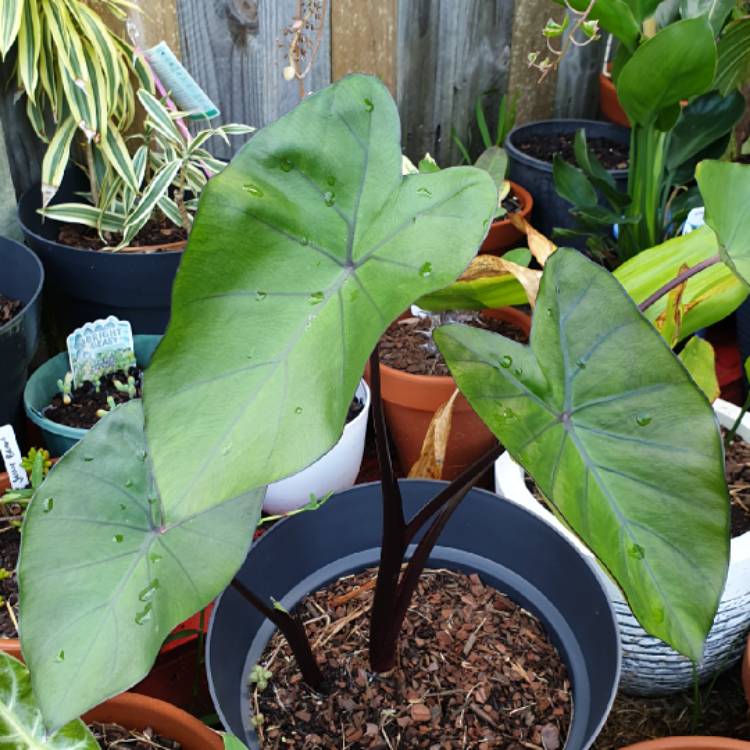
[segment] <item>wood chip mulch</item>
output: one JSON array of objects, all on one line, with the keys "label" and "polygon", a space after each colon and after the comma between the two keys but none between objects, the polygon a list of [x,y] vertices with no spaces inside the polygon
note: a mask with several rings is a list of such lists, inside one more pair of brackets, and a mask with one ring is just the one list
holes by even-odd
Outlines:
[{"label": "wood chip mulch", "polygon": [[325,696],[311,691],[304,683],[286,645],[277,633],[269,644],[260,663],[272,673],[264,690],[253,687],[249,709],[264,749],[412,750],[495,750],[559,750],[564,744],[571,713],[570,685],[565,667],[537,619],[473,575],[443,570],[425,571],[399,640],[399,667],[382,676],[369,671],[368,653],[369,611],[376,571],[370,570],[339,580],[304,600],[298,609],[304,620],[330,690]]},{"label": "wood chip mulch", "polygon": [[[750,445],[740,438],[736,438],[726,451],[726,466],[725,471],[730,493],[731,505],[731,522],[732,538],[737,537],[750,530]],[[727,430],[722,430],[722,436],[726,435]]]},{"label": "wood chip mulch", "polygon": [[102,750],[181,750],[182,745],[178,742],[161,737],[148,728],[142,731],[130,731],[116,724],[107,724],[92,722],[89,727]]}]

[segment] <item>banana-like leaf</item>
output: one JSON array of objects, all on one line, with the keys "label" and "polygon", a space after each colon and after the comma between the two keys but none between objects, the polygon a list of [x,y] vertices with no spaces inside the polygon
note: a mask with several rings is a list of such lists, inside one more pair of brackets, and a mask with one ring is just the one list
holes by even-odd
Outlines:
[{"label": "banana-like leaf", "polygon": [[259,515],[263,490],[236,496],[203,513],[180,507],[166,508],[159,499],[145,441],[142,402],[135,400],[120,406],[102,420],[60,460],[36,493],[26,514],[19,565],[21,637],[24,655],[31,672],[34,691],[48,728],[55,729],[102,701],[130,687],[148,673],[168,632],[218,595],[245,559]]},{"label": "banana-like leaf", "polygon": [[679,21],[668,26],[639,46],[620,72],[617,82],[618,97],[630,121],[643,125],[653,125],[659,116],[668,108],[677,104],[681,101],[706,92],[711,86],[716,66],[717,54],[713,32],[706,18],[702,17]]},{"label": "banana-like leaf", "polygon": [[497,190],[488,174],[472,167],[451,168],[434,174],[401,175],[400,127],[396,106],[386,88],[375,78],[354,74],[304,99],[292,112],[258,132],[220,175],[212,179],[205,188],[173,291],[171,323],[145,378],[145,410],[158,481],[166,506],[201,510],[243,491],[292,474],[314,461],[339,439],[349,403],[375,343],[390,323],[416,298],[450,284],[468,264],[486,234],[496,206]]},{"label": "banana-like leaf", "polygon": [[697,336],[693,336],[687,343],[681,352],[679,358],[695,382],[705,394],[709,402],[713,403],[721,394],[716,372],[715,352],[713,346],[707,341]]},{"label": "banana-like leaf", "polygon": [[721,38],[718,45],[718,59],[715,86],[722,95],[727,95],[730,91],[743,85],[747,80],[750,73],[750,16],[746,16],[730,24]]},{"label": "banana-like leaf", "polygon": [[560,249],[547,261],[528,347],[490,332],[459,325],[442,326],[433,335],[462,393],[514,458],[525,467],[567,523],[591,549],[622,588],[633,612],[645,629],[694,660],[701,659],[704,641],[713,621],[726,576],[729,556],[729,508],[720,435],[709,403],[661,337],[609,273],[572,249]]},{"label": "banana-like leaf", "polygon": [[[686,235],[674,238],[640,253],[620,266],[614,274],[636,303],[640,303],[676,276],[682,266],[692,267],[718,253],[719,249],[715,233],[708,227],[702,227]],[[681,337],[686,337],[698,330],[721,320],[734,311],[747,298],[748,290],[744,283],[722,262],[708,268],[688,280],[682,297],[683,313],[681,329]],[[648,308],[645,314],[653,322],[664,313],[667,301],[664,297]]]},{"label": "banana-like leaf", "polygon": [[696,170],[696,177],[706,209],[705,218],[706,222],[714,231],[718,239],[721,258],[738,276],[746,285],[750,285],[750,210],[750,165],[709,160],[700,163]]},{"label": "banana-like leaf", "polygon": [[45,153],[42,165],[42,204],[45,208],[57,192],[62,181],[69,158],[71,144],[78,127],[73,117],[69,116],[59,125]]},{"label": "banana-like leaf", "polygon": [[4,58],[16,40],[22,20],[24,0],[5,0],[0,8],[0,57]]},{"label": "banana-like leaf", "polygon": [[24,664],[4,652],[0,652],[0,747],[4,750],[99,750],[100,746],[92,734],[80,719],[75,719],[49,737],[45,731],[40,710],[33,694],[28,670]]}]

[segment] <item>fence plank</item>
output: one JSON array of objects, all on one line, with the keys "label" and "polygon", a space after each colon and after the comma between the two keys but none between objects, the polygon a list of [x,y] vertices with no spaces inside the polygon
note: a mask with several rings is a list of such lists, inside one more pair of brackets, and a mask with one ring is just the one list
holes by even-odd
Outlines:
[{"label": "fence plank", "polygon": [[[291,23],[296,11],[296,0],[180,0],[178,5],[183,63],[218,106],[222,114],[215,122],[240,122],[258,127],[266,125],[291,109],[299,101],[296,82],[285,82],[281,72],[285,62],[283,50],[278,46],[283,37],[283,29]],[[321,88],[330,82],[330,18],[327,18],[324,38],[310,76],[306,79],[308,91]],[[216,139],[212,149],[219,158],[229,158],[241,139],[231,149]]]},{"label": "fence plank", "polygon": [[[495,89],[499,94],[506,91],[514,4],[509,0],[400,0],[398,32],[398,97],[403,127],[403,136],[406,153],[413,159],[422,157],[427,150],[443,165],[455,164],[460,161],[459,152],[451,138],[452,127],[463,137],[469,132],[475,119],[473,110],[476,98],[484,92]],[[488,119],[494,129],[496,112],[492,111]],[[487,98],[496,105],[497,98]]]},{"label": "fence plank", "polygon": [[396,75],[397,53],[396,49],[397,29],[397,10],[398,0],[385,0],[375,3],[364,3],[360,0],[332,0],[331,9],[331,39],[332,79],[336,80],[350,73],[361,72],[376,75],[388,86],[393,94],[396,90]]}]

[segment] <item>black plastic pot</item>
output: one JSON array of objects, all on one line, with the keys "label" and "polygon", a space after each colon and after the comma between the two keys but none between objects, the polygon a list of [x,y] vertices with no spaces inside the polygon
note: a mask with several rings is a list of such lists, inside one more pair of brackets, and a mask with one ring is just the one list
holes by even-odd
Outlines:
[{"label": "black plastic pot", "polygon": [[27,378],[28,367],[37,347],[41,306],[41,295],[44,279],[44,271],[38,257],[21,243],[0,236],[0,294],[23,301],[24,305],[19,314],[0,328],[0,425],[11,423],[20,434],[21,397]]},{"label": "black plastic pot", "polygon": [[[524,509],[489,492],[475,489],[467,496],[446,527],[430,559],[430,566],[477,572],[485,583],[491,584],[540,617],[567,664],[572,683],[574,711],[566,750],[582,750],[590,746],[607,716],[616,691],[620,665],[619,641],[613,612],[595,571],[567,540],[552,527]],[[382,526],[379,483],[358,486],[334,496],[319,510],[286,519],[260,538],[237,575],[242,582],[267,601],[274,596],[289,610],[309,593],[343,576],[377,564]],[[249,721],[250,709],[247,677],[274,631],[271,624],[230,587],[218,599],[210,624],[207,645],[207,667],[212,698],[224,726],[257,750],[258,743]],[[422,480],[401,481],[407,514],[412,514],[446,483]]]},{"label": "black plastic pot", "polygon": [[[522,152],[517,146],[531,136],[546,136],[573,133],[585,127],[587,138],[607,138],[618,143],[629,144],[631,131],[618,125],[601,121],[589,120],[560,119],[533,122],[514,128],[507,137],[505,147],[509,160],[509,179],[521,184],[532,194],[534,201],[531,222],[534,227],[546,235],[551,237],[553,228],[573,228],[575,221],[570,214],[571,205],[557,194],[552,175],[552,163],[533,158]],[[623,192],[627,187],[627,170],[609,170],[618,186]],[[566,245],[575,244],[566,239]]]},{"label": "black plastic pot", "polygon": [[[56,241],[60,223],[40,217],[41,195],[38,184],[23,195],[19,204],[19,218],[27,243],[41,258],[47,277],[46,301],[61,337],[87,322],[113,315],[131,322],[134,333],[163,334],[169,319],[172,285],[182,255],[181,251],[161,251],[157,253],[111,253],[69,247]],[[68,174],[52,203],[81,201],[75,192],[86,187],[79,174]]]}]

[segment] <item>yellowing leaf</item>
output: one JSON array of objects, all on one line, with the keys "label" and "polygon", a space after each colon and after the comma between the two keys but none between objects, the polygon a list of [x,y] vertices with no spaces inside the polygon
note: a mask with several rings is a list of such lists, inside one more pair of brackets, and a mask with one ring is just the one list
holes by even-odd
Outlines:
[{"label": "yellowing leaf", "polygon": [[451,433],[453,413],[456,399],[459,393],[457,388],[448,400],[437,409],[431,421],[423,443],[419,458],[411,468],[408,475],[409,478],[420,478],[441,479],[444,465],[448,441]]}]

